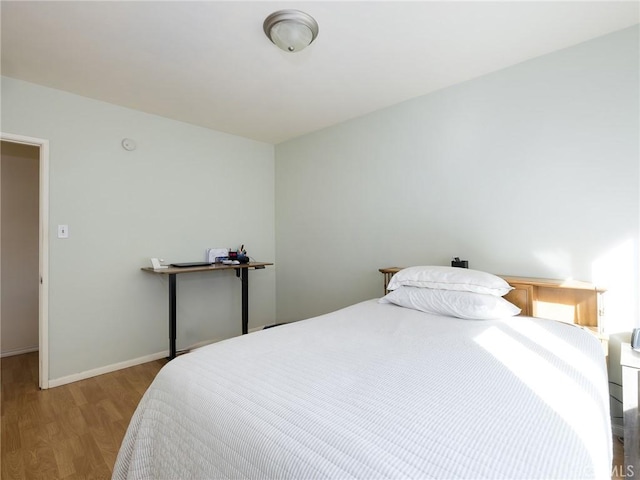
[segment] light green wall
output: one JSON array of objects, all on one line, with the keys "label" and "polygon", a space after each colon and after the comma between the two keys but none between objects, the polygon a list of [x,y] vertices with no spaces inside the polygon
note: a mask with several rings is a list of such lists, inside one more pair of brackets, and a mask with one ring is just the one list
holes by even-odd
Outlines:
[{"label": "light green wall", "polygon": [[638,28],[634,27],[569,48],[281,144],[276,147],[276,184],[277,312],[280,321],[298,320],[381,295],[383,282],[378,267],[429,264],[446,265],[454,255],[469,260],[471,268],[502,274],[595,281],[610,287],[606,304],[612,329],[638,322],[639,156]]},{"label": "light green wall", "polygon": [[[50,379],[55,379],[168,350],[168,279],[139,271],[152,256],[174,261],[203,260],[207,247],[235,247],[244,243],[250,255],[262,261],[274,261],[274,146],[119,107],[5,77],[2,81],[2,132],[50,140],[50,301],[49,318],[50,340]],[[213,339],[224,338],[240,334],[240,282],[231,271],[213,275],[201,274],[178,277],[178,348]],[[275,272],[273,268],[250,274],[250,327],[275,321]],[[122,138],[133,138],[139,147],[130,153],[121,147]],[[57,239],[57,224],[69,224],[69,239]]]},{"label": "light green wall", "polygon": [[[2,79],[2,131],[50,140],[50,380],[157,353],[167,349],[167,279],[139,272],[152,255],[176,262],[201,259],[206,248],[244,244],[255,259],[278,262],[276,267],[251,274],[250,326],[301,319],[380,295],[382,283],[379,266],[447,263],[455,254],[469,260],[473,268],[499,273],[608,282],[607,315],[620,325],[638,321],[639,154],[638,149],[638,28],[632,28],[567,49],[276,146],[260,143],[7,78]],[[233,274],[182,277],[178,283],[178,347],[239,334],[240,288]],[[136,139],[138,149],[128,153],[119,144],[124,137]],[[56,239],[57,224],[70,225],[70,239]]]}]

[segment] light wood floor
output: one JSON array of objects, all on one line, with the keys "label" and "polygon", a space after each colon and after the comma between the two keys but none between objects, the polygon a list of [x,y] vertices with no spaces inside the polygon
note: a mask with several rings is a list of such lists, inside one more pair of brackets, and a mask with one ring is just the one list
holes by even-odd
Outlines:
[{"label": "light wood floor", "polygon": [[119,447],[131,417],[141,397],[157,373],[166,361],[156,361],[66,385],[42,391],[38,389],[38,352],[3,358],[1,362],[1,480],[18,479],[110,479]]},{"label": "light wood floor", "polygon": [[[157,373],[167,361],[161,360],[43,391],[38,390],[38,353],[33,353],[1,359],[1,479],[110,479],[119,447],[131,417],[141,397]],[[623,479],[623,449],[620,442],[614,437],[614,464],[612,480]]]},{"label": "light wood floor", "polygon": [[615,437],[613,439],[613,452],[614,456],[613,463],[611,480],[621,480],[626,478],[624,466],[624,449],[622,441]]}]

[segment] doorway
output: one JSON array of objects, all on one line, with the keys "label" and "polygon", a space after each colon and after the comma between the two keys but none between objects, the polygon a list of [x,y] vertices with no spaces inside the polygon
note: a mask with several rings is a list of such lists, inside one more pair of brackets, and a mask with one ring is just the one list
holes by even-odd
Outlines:
[{"label": "doorway", "polygon": [[48,195],[48,140],[3,133],[0,137],[1,142],[0,195],[0,287],[1,296],[0,323],[2,330],[0,337],[2,356],[14,355],[38,350],[39,388],[48,389],[49,368],[48,355]]}]

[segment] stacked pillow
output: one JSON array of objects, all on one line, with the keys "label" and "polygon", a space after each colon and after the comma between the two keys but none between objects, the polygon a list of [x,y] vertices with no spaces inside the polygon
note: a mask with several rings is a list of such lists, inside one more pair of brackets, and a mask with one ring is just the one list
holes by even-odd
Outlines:
[{"label": "stacked pillow", "polygon": [[380,303],[390,303],[428,313],[446,315],[466,319],[493,319],[513,316],[520,314],[520,309],[501,297],[513,289],[506,281],[499,277],[482,271],[454,267],[434,266],[415,266],[401,270],[393,276],[387,288],[392,292],[380,299]]}]

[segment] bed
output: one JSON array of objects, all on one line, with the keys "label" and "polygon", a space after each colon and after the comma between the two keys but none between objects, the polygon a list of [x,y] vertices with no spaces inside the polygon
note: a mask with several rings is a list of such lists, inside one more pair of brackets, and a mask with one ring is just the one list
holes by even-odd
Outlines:
[{"label": "bed", "polygon": [[237,337],[202,348],[171,361],[159,373],[138,406],[123,441],[113,473],[113,479],[241,478],[256,479],[374,478],[453,479],[503,478],[508,479],[610,478],[612,453],[606,368],[602,348],[595,337],[577,326],[550,320],[510,315],[480,320],[454,317],[371,299],[326,315]]}]

